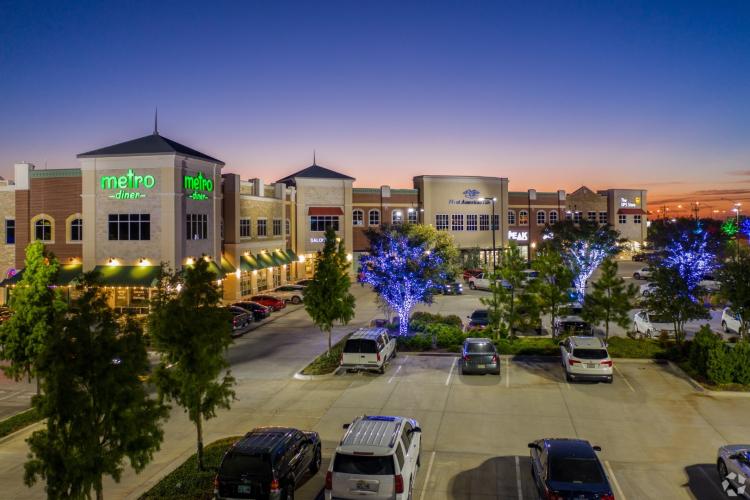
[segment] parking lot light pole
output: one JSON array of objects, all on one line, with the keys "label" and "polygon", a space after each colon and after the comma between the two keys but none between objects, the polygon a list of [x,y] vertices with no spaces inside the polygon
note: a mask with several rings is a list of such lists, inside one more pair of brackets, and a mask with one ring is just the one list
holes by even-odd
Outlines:
[{"label": "parking lot light pole", "polygon": [[495,208],[496,196],[491,198],[484,198],[484,201],[490,201],[492,208],[492,213],[490,223],[492,231],[492,251],[493,255],[492,259],[493,265],[493,272],[495,271],[496,265],[496,235],[495,212]]}]

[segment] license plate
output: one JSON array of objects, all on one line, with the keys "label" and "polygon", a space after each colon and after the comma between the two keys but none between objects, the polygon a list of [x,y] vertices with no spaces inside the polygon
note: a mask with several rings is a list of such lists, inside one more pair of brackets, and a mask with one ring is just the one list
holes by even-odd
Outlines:
[{"label": "license plate", "polygon": [[588,363],[587,365],[586,363],[586,367],[589,368],[597,368],[597,364]]},{"label": "license plate", "polygon": [[249,494],[253,491],[252,490],[251,486],[247,485],[238,485],[237,490],[238,493],[243,494]]},{"label": "license plate", "polygon": [[486,367],[486,365],[484,364],[479,364],[478,363],[477,368],[482,369]]},{"label": "license plate", "polygon": [[377,489],[377,485],[373,483],[371,483],[364,481],[357,481],[356,486],[356,490],[363,491],[374,491]]}]

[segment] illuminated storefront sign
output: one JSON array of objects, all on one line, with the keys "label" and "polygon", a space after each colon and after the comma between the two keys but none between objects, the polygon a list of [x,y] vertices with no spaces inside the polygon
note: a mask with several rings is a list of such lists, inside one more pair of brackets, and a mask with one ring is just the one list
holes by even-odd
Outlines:
[{"label": "illuminated storefront sign", "polygon": [[323,243],[325,242],[325,238],[323,237],[311,237],[310,239],[310,243],[316,244],[317,243]]},{"label": "illuminated storefront sign", "polygon": [[203,176],[202,172],[198,172],[198,176],[191,176],[185,175],[183,184],[184,188],[193,191],[188,197],[195,200],[205,200],[209,197],[207,193],[213,192],[213,181]]},{"label": "illuminated storefront sign", "polygon": [[620,207],[623,208],[639,208],[641,202],[641,198],[639,197],[635,197],[633,202],[627,198],[621,196],[620,201]]},{"label": "illuminated storefront sign", "polygon": [[528,239],[528,231],[508,231],[508,238],[509,240],[520,241],[527,241]]},{"label": "illuminated storefront sign", "polygon": [[489,204],[490,200],[480,197],[480,190],[470,188],[465,190],[462,194],[465,196],[461,199],[449,199],[448,202],[449,205],[482,205]]},{"label": "illuminated storefront sign", "polygon": [[109,198],[120,199],[138,199],[145,198],[146,194],[139,191],[131,191],[137,189],[153,189],[155,185],[155,178],[151,175],[138,175],[130,168],[126,174],[121,176],[101,176],[101,190],[117,190],[116,193],[109,195]]}]

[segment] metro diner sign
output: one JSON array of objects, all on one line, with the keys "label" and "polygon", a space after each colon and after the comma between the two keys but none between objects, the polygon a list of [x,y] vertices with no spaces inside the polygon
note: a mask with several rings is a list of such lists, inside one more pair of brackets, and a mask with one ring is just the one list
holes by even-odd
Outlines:
[{"label": "metro diner sign", "polygon": [[149,190],[153,189],[156,183],[154,176],[150,175],[139,175],[135,173],[133,169],[129,169],[125,175],[117,176],[102,176],[100,183],[102,191],[116,191],[108,196],[110,198],[128,200],[145,198],[146,194],[140,191],[133,191],[137,189],[145,189]]}]

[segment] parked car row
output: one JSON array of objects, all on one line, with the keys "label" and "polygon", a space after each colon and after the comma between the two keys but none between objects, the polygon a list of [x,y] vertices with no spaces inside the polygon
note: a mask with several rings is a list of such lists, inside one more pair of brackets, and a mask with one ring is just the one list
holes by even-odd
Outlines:
[{"label": "parked car row", "polygon": [[239,335],[243,333],[251,323],[261,321],[269,317],[271,313],[285,308],[287,303],[298,304],[303,301],[305,284],[302,282],[307,282],[310,280],[303,280],[297,284],[291,285],[283,285],[265,293],[252,296],[247,300],[236,302],[226,307],[231,316],[232,328],[233,335]]}]

